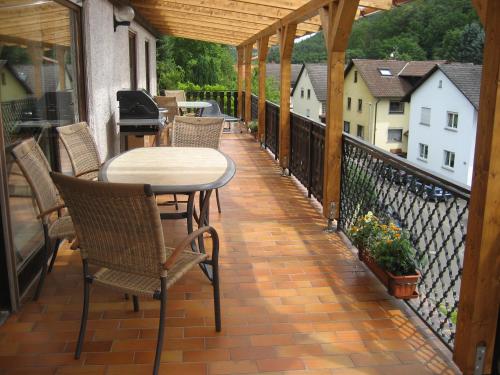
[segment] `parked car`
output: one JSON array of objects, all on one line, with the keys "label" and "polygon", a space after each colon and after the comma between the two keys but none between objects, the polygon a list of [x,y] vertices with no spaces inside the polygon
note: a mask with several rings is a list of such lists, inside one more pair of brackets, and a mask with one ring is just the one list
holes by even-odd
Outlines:
[{"label": "parked car", "polygon": [[451,192],[446,191],[441,187],[430,184],[425,184],[415,178],[410,178],[407,185],[410,190],[416,194],[420,195],[424,200],[431,200],[436,202],[439,201],[444,201],[451,198],[452,196]]},{"label": "parked car", "polygon": [[394,183],[398,185],[403,185],[407,183],[407,180],[408,176],[406,172],[402,170],[400,170],[390,166],[385,166],[382,171],[382,175],[386,180]]}]

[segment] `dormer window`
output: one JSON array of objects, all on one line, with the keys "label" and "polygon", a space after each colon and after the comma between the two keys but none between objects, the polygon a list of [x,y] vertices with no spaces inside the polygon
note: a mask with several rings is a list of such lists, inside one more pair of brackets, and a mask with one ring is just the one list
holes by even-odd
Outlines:
[{"label": "dormer window", "polygon": [[392,74],[391,70],[390,70],[386,68],[380,68],[379,71],[382,76],[392,76]]}]

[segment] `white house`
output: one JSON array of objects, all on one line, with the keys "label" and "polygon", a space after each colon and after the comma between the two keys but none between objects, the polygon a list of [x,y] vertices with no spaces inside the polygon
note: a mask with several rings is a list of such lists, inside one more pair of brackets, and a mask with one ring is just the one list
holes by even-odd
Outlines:
[{"label": "white house", "polygon": [[327,97],[326,64],[314,64],[304,64],[297,78],[291,94],[291,103],[293,108],[293,112],[312,119],[318,122],[321,122],[320,116],[325,113],[325,105]]},{"label": "white house", "polygon": [[471,186],[477,123],[482,66],[470,64],[440,64],[430,71],[410,93],[406,96],[405,100],[411,100],[408,153],[409,160],[435,173],[443,175],[452,181]]}]

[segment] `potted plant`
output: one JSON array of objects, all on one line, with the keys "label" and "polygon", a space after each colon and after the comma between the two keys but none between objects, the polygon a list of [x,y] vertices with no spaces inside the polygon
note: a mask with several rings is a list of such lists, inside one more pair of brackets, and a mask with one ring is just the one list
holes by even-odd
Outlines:
[{"label": "potted plant", "polygon": [[407,299],[416,297],[416,288],[420,275],[417,269],[416,253],[412,245],[408,234],[395,224],[391,222],[387,224],[382,223],[373,213],[369,213],[359,218],[351,229],[349,233],[359,251],[359,257],[370,269],[388,289],[389,294],[397,298]]},{"label": "potted plant", "polygon": [[251,121],[248,125],[248,131],[252,134],[255,139],[257,138],[258,126],[257,122],[255,121]]}]

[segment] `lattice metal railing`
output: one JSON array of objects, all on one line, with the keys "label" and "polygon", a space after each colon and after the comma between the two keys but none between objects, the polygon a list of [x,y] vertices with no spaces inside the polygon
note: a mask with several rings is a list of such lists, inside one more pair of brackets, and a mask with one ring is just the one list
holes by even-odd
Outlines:
[{"label": "lattice metal railing", "polygon": [[232,90],[228,90],[210,91],[201,90],[199,91],[187,91],[186,96],[187,100],[199,101],[208,100],[214,100],[218,103],[220,108],[223,113],[237,118],[237,114],[238,98],[237,91]]},{"label": "lattice metal railing", "polygon": [[395,222],[409,232],[420,263],[421,279],[418,286],[419,297],[406,301],[409,305],[451,350],[454,343],[456,319],[459,306],[459,293],[464,253],[470,191],[467,187],[456,185],[420,169],[407,161],[345,134],[343,139],[341,194],[339,227],[347,234],[357,217],[371,211],[378,216]]},{"label": "lattice metal railing", "polygon": [[312,194],[318,201],[322,202],[323,186],[323,166],[324,154],[325,132],[325,125],[304,117],[292,112],[290,116],[291,137],[290,158],[289,170],[307,189],[309,198]]},{"label": "lattice metal railing", "polygon": [[266,100],[265,125],[265,145],[270,151],[274,153],[276,159],[278,158],[279,146],[279,130],[280,114],[280,110],[279,106]]}]

